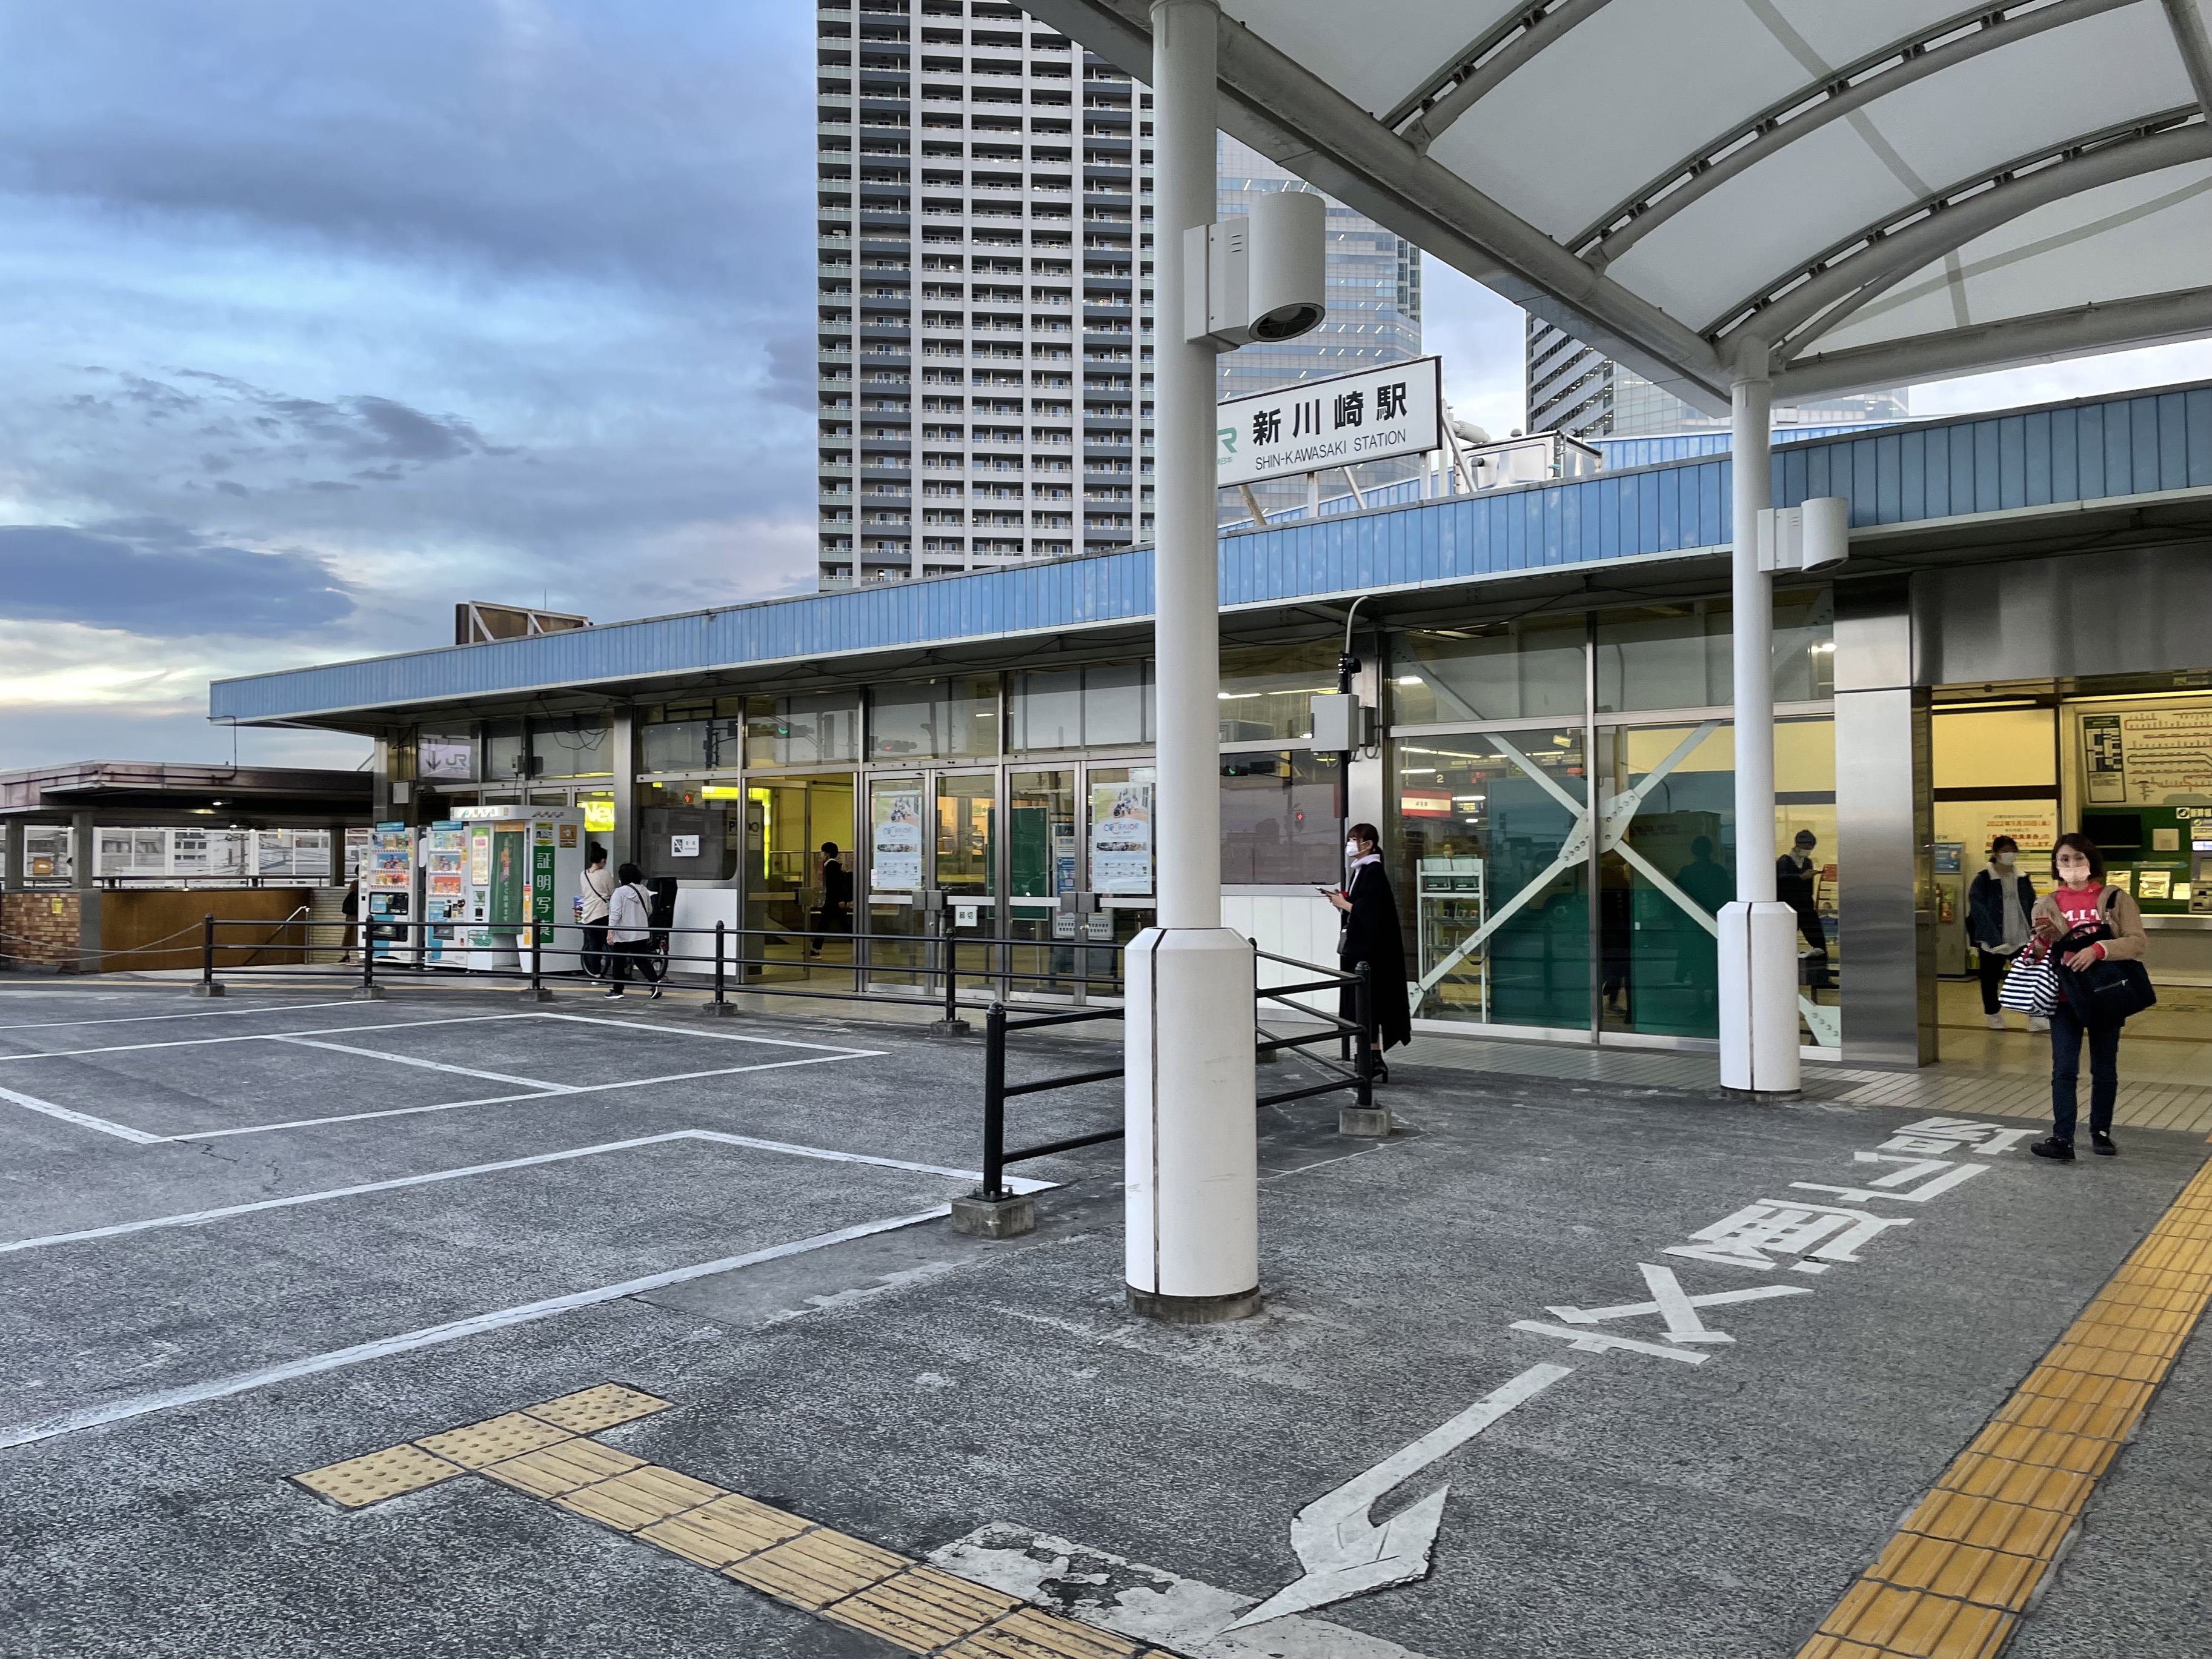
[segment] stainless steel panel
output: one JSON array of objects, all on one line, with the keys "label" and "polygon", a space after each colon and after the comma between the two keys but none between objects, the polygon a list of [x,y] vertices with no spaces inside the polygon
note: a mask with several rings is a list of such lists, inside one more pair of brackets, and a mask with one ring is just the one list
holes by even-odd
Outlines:
[{"label": "stainless steel panel", "polygon": [[1933,927],[1923,922],[1926,851],[1926,716],[1910,688],[1838,693],[1835,716],[1843,1053],[1845,1061],[1913,1066],[1932,1060]]},{"label": "stainless steel panel", "polygon": [[[2212,546],[2197,545],[2130,550],[1921,571],[1912,576],[1914,683],[1924,685],[1984,684],[2157,672],[2212,666],[2212,643],[2203,623],[2212,614]],[[1838,623],[1838,688],[1842,686],[1843,637]]]}]

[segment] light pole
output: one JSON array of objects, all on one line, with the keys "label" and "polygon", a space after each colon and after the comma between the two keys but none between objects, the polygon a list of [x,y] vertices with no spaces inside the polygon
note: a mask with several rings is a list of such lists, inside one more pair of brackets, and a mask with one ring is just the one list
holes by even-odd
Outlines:
[{"label": "light pole", "polygon": [[1795,1095],[1801,1087],[1796,961],[1796,918],[1791,908],[1776,901],[1773,678],[1771,658],[1772,582],[1759,566],[1759,520],[1771,505],[1771,386],[1767,347],[1748,339],[1739,352],[1732,388],[1732,592],[1736,899],[1721,911],[1719,940],[1719,1023],[1723,1087],[1729,1092],[1758,1097]]}]

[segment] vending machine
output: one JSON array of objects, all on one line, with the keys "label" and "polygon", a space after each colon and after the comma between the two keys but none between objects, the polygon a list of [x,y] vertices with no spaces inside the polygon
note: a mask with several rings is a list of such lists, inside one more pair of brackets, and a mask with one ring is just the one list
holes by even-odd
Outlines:
[{"label": "vending machine", "polygon": [[465,837],[463,880],[465,966],[477,970],[516,969],[528,966],[532,930],[537,933],[542,971],[548,974],[574,972],[580,965],[580,936],[570,900],[579,892],[584,858],[583,812],[570,807],[503,805],[458,808],[454,816]]},{"label": "vending machine", "polygon": [[428,965],[458,969],[466,966],[468,826],[456,820],[441,820],[424,829],[417,838],[421,877],[423,963]]},{"label": "vending machine", "polygon": [[416,831],[409,824],[392,823],[373,826],[368,860],[361,873],[361,894],[365,901],[363,950],[380,961],[410,964],[418,959],[419,945],[410,923],[416,921]]}]

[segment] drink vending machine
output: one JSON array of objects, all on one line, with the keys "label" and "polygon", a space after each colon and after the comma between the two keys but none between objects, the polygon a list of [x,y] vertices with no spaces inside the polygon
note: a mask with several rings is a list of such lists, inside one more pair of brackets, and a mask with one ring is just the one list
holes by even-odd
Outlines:
[{"label": "drink vending machine", "polygon": [[361,896],[365,900],[362,949],[381,961],[410,963],[418,958],[418,943],[410,927],[397,925],[416,921],[415,903],[416,830],[403,823],[379,823],[373,828],[367,863],[361,872]]},{"label": "drink vending machine", "polygon": [[527,968],[532,927],[538,933],[542,969],[546,974],[574,972],[580,966],[580,933],[573,910],[584,865],[583,812],[571,807],[501,805],[458,808],[454,814],[467,839],[463,872],[465,947],[463,965],[478,971]]},{"label": "drink vending machine", "polygon": [[468,827],[457,820],[441,820],[421,830],[418,843],[421,879],[423,962],[428,965],[454,969],[465,968],[466,937]]}]

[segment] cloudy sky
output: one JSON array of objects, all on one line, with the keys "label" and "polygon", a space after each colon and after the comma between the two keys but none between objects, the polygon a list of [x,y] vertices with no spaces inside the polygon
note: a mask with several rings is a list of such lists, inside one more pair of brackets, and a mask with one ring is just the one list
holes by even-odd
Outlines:
[{"label": "cloudy sky", "polygon": [[[210,677],[446,642],[456,599],[539,601],[605,620],[793,591],[811,586],[811,8],[789,1],[325,0],[104,0],[92,6],[0,1],[0,768],[70,758],[228,758],[234,738],[204,720]],[[1459,412],[1500,433],[1521,423],[1520,314],[1431,261],[1427,291],[1429,349],[1443,351]],[[1914,407],[1932,413],[2212,374],[2212,352],[2191,348],[1927,390]],[[362,745],[312,734],[246,732],[240,757],[353,765]]]}]

